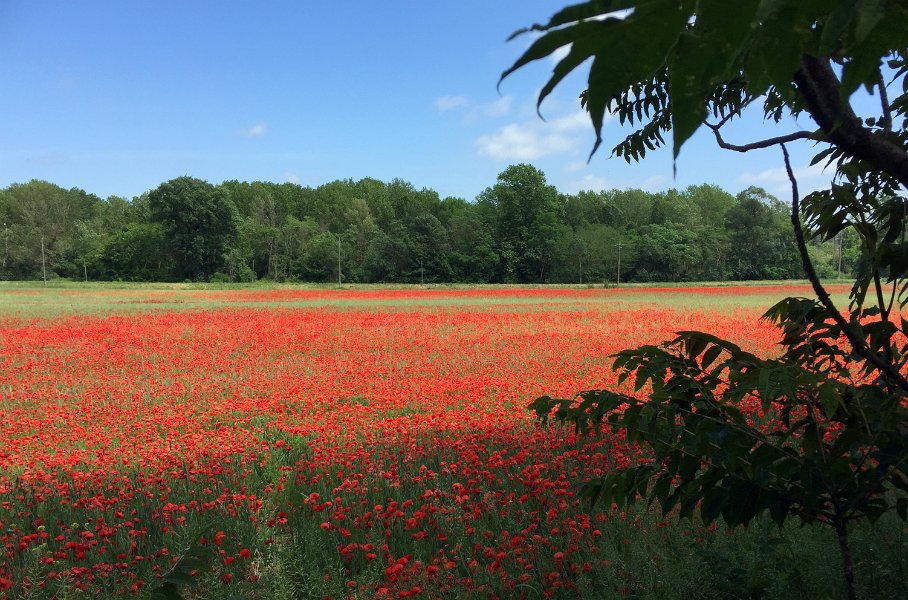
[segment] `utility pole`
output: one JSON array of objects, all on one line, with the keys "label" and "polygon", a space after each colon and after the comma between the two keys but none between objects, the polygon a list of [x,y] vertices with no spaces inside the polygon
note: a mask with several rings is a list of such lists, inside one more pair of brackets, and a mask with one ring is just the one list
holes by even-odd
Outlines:
[{"label": "utility pole", "polygon": [[83,256],[83,263],[84,277],[84,281],[87,282],[88,281],[87,276],[87,264],[85,259]]},{"label": "utility pole", "polygon": [[3,263],[4,274],[5,274],[8,262],[9,256],[9,233],[8,224],[4,223],[5,250],[4,254]]},{"label": "utility pole", "polygon": [[842,232],[840,232],[838,236],[838,270],[838,279],[841,279],[842,275],[843,249],[844,240],[842,237]]},{"label": "utility pole", "polygon": [[41,248],[42,270],[44,286],[46,287],[47,283],[46,267],[45,254],[44,240],[44,236],[42,234],[41,239]]},{"label": "utility pole", "polygon": [[420,265],[421,281],[421,285],[424,285],[424,274],[423,259],[420,259]]},{"label": "utility pole", "polygon": [[622,243],[619,241],[616,245],[618,250],[617,265],[616,277],[617,285],[620,286],[620,279],[621,257],[621,253]]},{"label": "utility pole", "polygon": [[341,239],[339,235],[337,235],[338,245],[338,287],[341,287],[342,283],[341,264]]}]

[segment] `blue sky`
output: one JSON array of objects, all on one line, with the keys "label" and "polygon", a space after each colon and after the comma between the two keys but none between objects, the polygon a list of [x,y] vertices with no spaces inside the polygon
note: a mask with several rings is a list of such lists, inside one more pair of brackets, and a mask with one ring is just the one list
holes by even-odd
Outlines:
[{"label": "blue sky", "polygon": [[[652,191],[712,182],[734,193],[757,184],[785,199],[788,190],[778,149],[740,155],[719,150],[705,130],[684,146],[674,179],[670,150],[665,148],[638,164],[628,165],[604,148],[587,164],[594,134],[576,99],[585,82],[581,74],[568,78],[542,107],[545,123],[535,114],[535,96],[555,63],[546,60],[515,73],[496,90],[498,77],[528,45],[530,38],[504,42],[513,30],[547,18],[566,3],[562,0],[345,2],[160,1],[156,2],[3,0],[0,11],[0,187],[37,178],[107,196],[136,196],[176,176],[190,175],[216,183],[229,179],[293,182],[314,187],[339,178],[401,178],[440,193],[472,200],[510,164],[528,162],[538,166],[561,191],[637,187]],[[751,117],[728,135],[738,143],[811,125],[786,122],[778,131]],[[814,151],[806,144],[794,152],[794,164],[805,189],[825,185],[830,177],[807,165]],[[613,123],[606,130],[606,143],[617,139],[619,131]]]}]

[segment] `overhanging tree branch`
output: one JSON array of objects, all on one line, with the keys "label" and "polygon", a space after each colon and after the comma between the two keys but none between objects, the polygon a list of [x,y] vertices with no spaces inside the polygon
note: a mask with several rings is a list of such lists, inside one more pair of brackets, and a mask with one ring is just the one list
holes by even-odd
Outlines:
[{"label": "overhanging tree branch", "polygon": [[[650,425],[638,434],[672,470],[670,480],[660,477],[658,497],[664,508],[673,508],[684,492],[688,514],[699,499],[704,519],[748,523],[766,509],[781,526],[795,500],[803,503],[802,522],[823,519],[815,499],[831,491],[834,497],[826,523],[834,526],[838,535],[848,599],[857,599],[847,523],[851,518],[875,518],[893,507],[907,520],[902,474],[906,458],[904,403],[908,385],[899,363],[877,350],[880,344],[894,344],[891,328],[904,334],[908,324],[877,323],[872,310],[858,310],[849,320],[839,313],[820,283],[807,252],[800,216],[798,189],[785,144],[798,140],[822,141],[832,147],[817,156],[834,165],[838,185],[811,198],[817,233],[837,232],[851,225],[861,239],[863,255],[883,272],[895,275],[904,271],[904,247],[893,243],[904,223],[876,210],[875,197],[891,196],[898,187],[908,188],[908,147],[903,105],[892,106],[882,87],[879,119],[866,122],[855,113],[843,89],[854,90],[864,84],[878,89],[879,64],[892,56],[899,67],[896,78],[904,88],[908,55],[905,1],[881,2],[774,0],[770,11],[759,1],[729,12],[725,3],[630,0],[621,5],[632,10],[629,18],[599,25],[592,18],[607,15],[615,3],[590,0],[556,13],[506,75],[571,43],[571,54],[559,60],[539,100],[588,59],[592,59],[584,105],[590,113],[599,146],[606,112],[614,109],[615,99],[632,124],[644,113],[660,134],[671,129],[675,156],[702,124],[711,107],[715,124],[708,124],[721,148],[738,152],[781,145],[793,192],[791,218],[802,263],[820,302],[791,299],[770,310],[787,335],[781,345],[788,348],[778,365],[755,365],[739,370],[738,389],[756,379],[760,396],[781,398],[779,432],[786,436],[804,433],[796,450],[811,467],[793,476],[797,485],[783,484],[785,498],[748,485],[718,486],[716,477],[733,477],[740,463],[712,464],[705,476],[702,463],[687,454],[692,447],[707,461],[717,438],[728,439],[727,448],[743,455],[750,440],[699,416],[674,412],[663,419],[666,410],[689,406],[703,384],[717,390],[713,381],[690,370],[687,364],[699,356],[712,365],[723,349],[719,339],[704,333],[690,338],[690,343],[661,355],[647,347],[620,353],[622,370],[662,387],[618,422],[630,434],[643,417]],[[808,113],[817,125],[813,133],[799,132],[742,145],[726,142],[720,129],[755,99],[769,94],[763,110],[777,122],[784,116]],[[594,492],[606,499],[634,500],[640,470],[614,470]],[[832,446],[822,447],[833,422],[814,418],[791,425],[789,416],[818,401],[822,409],[845,414],[840,435]],[[634,151],[625,157],[636,161],[663,142],[643,144],[638,130],[624,140]],[[747,454],[748,463],[761,462],[767,473],[784,473],[790,468],[761,452]],[[873,274],[859,270],[851,298],[861,307]],[[677,435],[677,419],[698,421],[684,432],[683,444],[666,447],[664,440]],[[854,205],[871,215],[864,223],[851,223],[847,218]],[[665,127],[650,116],[653,105],[672,121]],[[868,372],[881,371],[880,385],[862,385]],[[869,454],[887,456],[873,459],[878,478],[867,479]],[[653,72],[669,95],[667,103],[653,88]],[[819,39],[829,51],[823,56],[816,50]],[[663,380],[669,369],[675,374],[671,386]],[[848,349],[837,347],[843,335]],[[654,99],[639,103],[641,93]]]},{"label": "overhanging tree branch", "polygon": [[828,293],[820,282],[808,253],[800,221],[799,208],[799,194],[796,180],[791,166],[788,152],[783,143],[781,146],[787,174],[792,186],[792,200],[791,221],[793,225],[796,242],[805,272],[816,294],[830,316],[841,329],[843,333],[852,345],[855,353],[862,357],[883,373],[894,384],[908,394],[908,381],[895,368],[876,353],[869,349],[863,339],[857,336],[833,303]]},{"label": "overhanging tree branch", "polygon": [[882,115],[878,123],[881,128],[887,133],[891,133],[892,129],[892,114],[885,82],[882,72],[878,72],[878,77],[877,86],[880,97]]},{"label": "overhanging tree branch", "polygon": [[809,113],[823,131],[830,142],[854,157],[864,160],[893,177],[903,186],[908,187],[908,154],[903,147],[890,141],[884,133],[875,133],[865,127],[848,102],[842,98],[840,81],[831,66],[829,58],[818,58],[804,53],[799,70],[794,75],[794,81],[798,91],[805,101]]},{"label": "overhanging tree branch", "polygon": [[798,140],[807,139],[818,141],[826,141],[824,137],[818,132],[810,132],[802,131],[758,141],[742,145],[731,144],[725,141],[721,134],[720,128],[727,121],[724,120],[717,124],[704,123],[713,131],[718,144],[721,148],[744,153],[753,150],[766,148]]}]

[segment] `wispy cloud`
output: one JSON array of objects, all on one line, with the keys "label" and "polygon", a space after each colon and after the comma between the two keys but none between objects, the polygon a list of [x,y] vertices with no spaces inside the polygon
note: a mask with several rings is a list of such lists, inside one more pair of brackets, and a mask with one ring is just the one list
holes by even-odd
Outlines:
[{"label": "wispy cloud", "polygon": [[652,192],[661,189],[667,181],[667,178],[661,175],[654,175],[645,179],[641,182],[636,187],[643,190]]},{"label": "wispy cloud", "polygon": [[616,188],[615,184],[604,177],[591,174],[586,174],[581,178],[568,181],[564,187],[564,191],[569,194],[575,194],[581,191],[601,191]]},{"label": "wispy cloud", "polygon": [[509,114],[511,108],[513,97],[506,95],[501,97],[497,100],[480,106],[480,108],[485,115],[493,118],[505,116]]},{"label": "wispy cloud", "polygon": [[299,184],[301,180],[299,175],[293,171],[286,171],[283,175],[282,182],[286,183]]},{"label": "wispy cloud", "polygon": [[268,126],[264,123],[258,123],[247,129],[242,130],[240,133],[243,137],[253,138],[257,138],[262,137],[266,135],[268,131]]},{"label": "wispy cloud", "polygon": [[491,134],[480,136],[476,141],[478,148],[479,154],[497,160],[535,160],[541,157],[565,153],[576,149],[578,140],[558,132],[542,132],[538,126],[531,123],[516,124],[512,123]]},{"label": "wispy cloud", "polygon": [[[738,176],[738,181],[743,184],[764,187],[771,193],[780,197],[786,197],[791,191],[790,182],[784,166],[761,171],[757,173],[745,172]],[[822,164],[797,166],[792,169],[800,190],[804,194],[809,193],[827,187],[834,177],[834,172],[830,170],[825,170]]]},{"label": "wispy cloud", "polygon": [[517,123],[511,123],[490,134],[480,136],[476,141],[479,154],[496,160],[535,160],[542,157],[568,153],[575,151],[584,143],[588,143],[583,134],[588,133],[590,127],[589,118],[582,110],[544,122],[537,119],[533,119]]},{"label": "wispy cloud", "polygon": [[466,97],[457,95],[446,95],[437,98],[434,103],[435,108],[440,112],[444,112],[468,106],[470,102]]},{"label": "wispy cloud", "polygon": [[[778,167],[761,171],[757,173],[748,172],[744,172],[737,178],[740,182],[745,184],[762,185],[775,184],[789,181],[785,167]],[[823,165],[819,164],[815,165],[806,165],[793,168],[793,172],[797,180],[823,177],[824,175],[830,179],[832,178],[832,172],[824,173]]]},{"label": "wispy cloud", "polygon": [[506,116],[510,113],[513,102],[512,96],[506,95],[489,102],[478,102],[462,95],[447,95],[436,98],[433,104],[436,110],[442,113],[455,111],[459,113],[468,121],[476,121],[479,117],[500,118]]},{"label": "wispy cloud", "polygon": [[584,130],[590,130],[592,126],[589,115],[585,112],[581,110],[564,116],[558,117],[549,121],[551,127],[558,131],[565,132]]},{"label": "wispy cloud", "polygon": [[[563,190],[572,194],[582,191],[600,191],[616,189],[639,189],[650,192],[655,192],[663,189],[667,179],[660,175],[654,175],[640,181],[615,181],[593,173],[587,173],[582,176],[569,179],[563,186]],[[590,167],[585,163],[578,162],[567,165],[564,170],[569,173],[578,171]],[[578,168],[582,163],[583,167]]]}]

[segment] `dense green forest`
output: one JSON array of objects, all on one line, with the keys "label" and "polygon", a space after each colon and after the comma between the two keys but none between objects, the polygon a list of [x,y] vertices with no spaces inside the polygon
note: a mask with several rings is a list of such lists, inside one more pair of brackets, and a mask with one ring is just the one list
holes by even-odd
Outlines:
[{"label": "dense green forest", "polygon": [[[104,199],[79,189],[68,190],[37,180],[0,189],[0,218],[3,240],[0,279],[55,278],[138,281],[247,281],[259,280],[323,282],[342,282],[606,283],[620,281],[661,281],[783,279],[802,277],[785,205],[761,189],[752,187],[734,196],[710,184],[657,193],[629,189],[564,195],[546,183],[545,174],[531,165],[510,165],[474,202],[448,197],[397,179],[387,183],[372,179],[335,181],[313,189],[293,184],[228,181],[217,186],[191,177],[179,177],[131,200],[114,196]],[[811,247],[822,276],[852,271],[857,251],[846,238]]]}]

